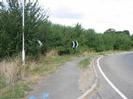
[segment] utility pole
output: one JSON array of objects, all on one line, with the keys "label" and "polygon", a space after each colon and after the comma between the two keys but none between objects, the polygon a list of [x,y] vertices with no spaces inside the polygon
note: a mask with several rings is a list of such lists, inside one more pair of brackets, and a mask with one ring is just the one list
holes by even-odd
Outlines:
[{"label": "utility pole", "polygon": [[22,0],[22,64],[25,65],[25,0]]}]

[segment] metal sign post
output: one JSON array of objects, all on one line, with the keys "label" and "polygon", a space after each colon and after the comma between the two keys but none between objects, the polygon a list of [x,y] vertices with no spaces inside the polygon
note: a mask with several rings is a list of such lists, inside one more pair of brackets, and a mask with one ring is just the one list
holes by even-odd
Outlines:
[{"label": "metal sign post", "polygon": [[24,38],[25,30],[25,0],[22,0],[22,64],[25,65],[25,36]]}]

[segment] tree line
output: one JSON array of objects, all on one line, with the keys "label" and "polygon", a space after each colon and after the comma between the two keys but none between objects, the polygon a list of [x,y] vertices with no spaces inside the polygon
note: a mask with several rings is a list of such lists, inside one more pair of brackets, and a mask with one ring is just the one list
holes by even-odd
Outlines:
[{"label": "tree line", "polygon": [[[132,49],[133,43],[133,36],[131,35],[130,34],[128,30],[119,31],[115,31],[117,30],[111,28],[106,30],[104,33],[96,33],[94,29],[85,29],[78,23],[73,27],[69,26],[65,26],[57,24],[54,24],[48,20],[48,17],[47,10],[42,9],[39,5],[38,0],[31,2],[30,0],[26,2],[25,7],[25,47],[26,53],[27,55],[36,57],[40,54],[44,54],[53,49],[57,50],[60,55],[65,54],[72,54],[76,51],[72,48],[72,41],[75,40],[79,42],[79,47],[75,50],[78,52],[86,50],[91,50],[99,52],[99,51],[116,50],[128,50]],[[0,58],[8,57],[14,55],[21,54],[22,44],[22,4],[18,1],[20,0],[5,0],[5,2],[0,2]],[[37,40],[39,40],[42,42],[43,46],[39,46]]]}]

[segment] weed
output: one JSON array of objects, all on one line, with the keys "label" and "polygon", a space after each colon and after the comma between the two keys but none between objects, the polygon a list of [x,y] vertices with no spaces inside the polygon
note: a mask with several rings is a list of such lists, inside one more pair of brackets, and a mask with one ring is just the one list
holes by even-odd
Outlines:
[{"label": "weed", "polygon": [[4,88],[6,85],[6,80],[4,76],[0,75],[0,89]]},{"label": "weed", "polygon": [[87,68],[90,63],[90,58],[87,58],[83,60],[79,63],[79,67],[82,69],[83,69]]},{"label": "weed", "polygon": [[27,83],[21,83],[23,82],[19,83],[21,82],[18,83],[14,86],[12,86],[5,88],[4,92],[3,92],[1,96],[0,94],[0,99],[20,99],[24,97],[27,93],[27,92],[31,90],[31,89],[28,85]]}]

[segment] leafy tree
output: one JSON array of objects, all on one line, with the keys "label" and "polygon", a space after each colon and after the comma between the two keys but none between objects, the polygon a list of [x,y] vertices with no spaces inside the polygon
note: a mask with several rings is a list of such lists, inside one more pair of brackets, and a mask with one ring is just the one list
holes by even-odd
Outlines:
[{"label": "leafy tree", "polygon": [[120,34],[118,35],[117,33],[115,40],[116,38],[116,41],[114,45],[114,49],[119,50],[127,50],[131,49],[131,44],[132,44],[130,36],[129,36],[126,34]]},{"label": "leafy tree", "polygon": [[96,42],[97,38],[96,36],[97,36],[96,32],[92,29],[88,29],[85,34],[86,39],[85,37],[86,41],[86,43],[85,43],[88,47],[89,48],[94,50],[95,48],[96,50],[96,44],[97,40]]},{"label": "leafy tree", "polygon": [[104,35],[103,33],[103,38],[104,42],[105,50],[113,50],[114,49],[114,45],[116,41],[115,33],[105,33]]},{"label": "leafy tree", "polygon": [[[21,52],[22,44],[22,9],[22,5],[17,1],[19,0],[7,0],[6,3],[8,5],[3,4],[3,6],[1,3],[0,16],[0,43],[0,57],[6,56],[10,56],[16,53],[20,53]],[[40,47],[38,47],[38,45],[37,40],[39,39],[38,34],[39,36],[39,30],[41,31],[39,28],[41,24],[47,22],[47,13],[45,12],[42,13],[42,9],[38,6],[38,2],[37,0],[34,2],[30,2],[30,0],[26,2],[25,7],[25,43],[26,53],[30,55],[37,55],[38,52],[39,54]]]}]

